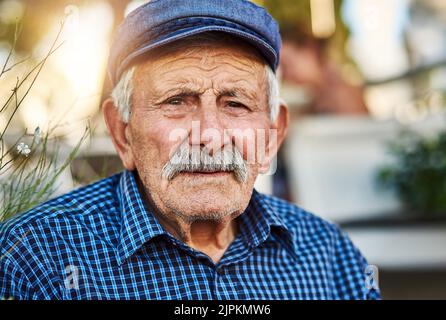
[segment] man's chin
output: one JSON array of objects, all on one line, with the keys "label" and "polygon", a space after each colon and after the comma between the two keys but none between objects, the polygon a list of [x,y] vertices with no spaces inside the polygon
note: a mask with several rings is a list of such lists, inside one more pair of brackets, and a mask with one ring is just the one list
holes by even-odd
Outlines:
[{"label": "man's chin", "polygon": [[204,183],[200,184],[196,182],[192,186],[188,186],[179,188],[179,186],[172,186],[163,197],[169,198],[170,208],[190,216],[199,214],[206,216],[219,215],[221,216],[240,209],[241,197],[242,193],[240,189],[240,186],[233,182],[224,184],[208,183]]},{"label": "man's chin", "polygon": [[218,201],[207,201],[207,199],[195,197],[191,197],[184,201],[177,201],[169,203],[168,207],[176,214],[185,220],[194,221],[200,221],[209,220],[218,221],[234,215],[238,215],[241,211],[241,207],[237,201],[229,201],[226,199],[215,199]]},{"label": "man's chin", "polygon": [[248,203],[252,189],[248,183],[239,182],[235,177],[233,172],[203,173],[197,173],[180,173],[167,183],[166,189],[163,193],[164,202],[169,208],[186,217],[193,217],[202,216],[204,221],[208,217],[223,217],[242,212]]},{"label": "man's chin", "polygon": [[222,190],[216,187],[210,187],[206,189],[198,189],[192,188],[188,190],[182,190],[175,195],[190,206],[193,206],[204,211],[213,211],[217,210],[221,208],[226,208],[230,207],[231,203],[238,202],[237,192],[234,192],[235,190],[226,189]]},{"label": "man's chin", "polygon": [[183,172],[177,175],[167,183],[167,189],[176,190],[179,194],[190,193],[209,193],[215,196],[216,193],[225,193],[229,191],[226,189],[232,190],[237,189],[239,190],[243,188],[243,184],[237,180],[233,172],[228,172],[221,171],[212,173],[196,172],[191,173],[187,172]]},{"label": "man's chin", "polygon": [[185,221],[192,222],[204,221],[215,222],[220,222],[229,218],[231,220],[240,214],[240,211],[237,210],[233,211],[224,211],[220,210],[216,211],[206,211],[198,213],[195,211],[191,211],[189,207],[187,212],[176,211],[176,213],[179,217]]}]

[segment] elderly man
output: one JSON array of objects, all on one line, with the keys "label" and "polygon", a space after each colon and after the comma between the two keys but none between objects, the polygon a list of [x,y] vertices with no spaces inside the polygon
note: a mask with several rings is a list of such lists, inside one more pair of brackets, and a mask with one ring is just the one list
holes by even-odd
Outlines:
[{"label": "elderly man", "polygon": [[258,175],[267,172],[287,131],[288,115],[286,106],[280,101],[275,73],[279,60],[280,36],[276,22],[264,9],[246,0],[153,0],[130,14],[119,28],[111,48],[109,74],[114,86],[111,97],[103,105],[103,114],[113,142],[126,170],[120,173],[52,200],[5,224],[1,230],[0,296],[22,299],[355,299],[378,298],[380,293],[368,283],[367,263],[360,253],[337,227],[287,202],[254,191],[254,183]]}]

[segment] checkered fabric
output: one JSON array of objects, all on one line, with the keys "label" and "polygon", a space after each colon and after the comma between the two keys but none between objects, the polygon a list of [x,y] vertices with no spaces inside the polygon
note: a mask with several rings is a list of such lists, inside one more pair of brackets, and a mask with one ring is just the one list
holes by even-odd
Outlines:
[{"label": "checkered fabric", "polygon": [[349,239],[333,224],[325,221],[289,203],[254,191],[248,207],[238,218],[239,232],[217,265],[205,254],[186,245],[164,230],[144,203],[137,186],[134,172],[125,171],[51,200],[3,224],[0,228],[0,297],[20,299],[264,299],[379,299],[379,292],[366,285],[366,261]]}]

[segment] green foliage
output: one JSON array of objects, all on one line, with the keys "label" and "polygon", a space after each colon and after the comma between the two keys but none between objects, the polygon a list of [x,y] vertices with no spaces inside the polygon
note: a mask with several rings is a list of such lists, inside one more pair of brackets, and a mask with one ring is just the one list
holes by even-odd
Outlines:
[{"label": "green foliage", "polygon": [[[36,128],[32,134],[28,134],[27,130],[13,142],[7,141],[8,132],[13,119],[34,85],[45,63],[52,53],[59,47],[57,44],[60,31],[46,56],[21,78],[17,77],[17,81],[8,98],[0,106],[0,114],[6,115],[7,121],[5,127],[0,129],[0,222],[4,221],[17,214],[28,210],[51,197],[57,187],[56,182],[64,170],[69,166],[76,155],[81,145],[90,134],[90,130],[88,126],[77,145],[67,153],[66,158],[59,161],[60,154],[59,145],[56,139],[51,137],[57,125],[49,129],[46,133],[42,133],[40,128]],[[9,54],[0,71],[0,78],[8,72],[14,72],[14,67],[23,61],[10,65],[13,53],[12,47]],[[17,31],[16,33],[14,43],[17,41]],[[62,31],[63,23],[60,30]]]},{"label": "green foliage", "polygon": [[343,63],[351,60],[345,50],[346,42],[349,35],[349,31],[343,20],[341,13],[341,9],[343,4],[343,0],[334,0],[334,10],[336,25],[336,29],[334,34],[328,38],[321,39],[317,39],[313,36],[311,24],[311,11],[310,0],[265,0],[261,1],[254,1],[265,7],[278,22],[280,26],[280,31],[283,38],[289,41],[306,44],[311,43],[318,43],[322,50],[321,54],[334,58],[339,63]]},{"label": "green foliage", "polygon": [[[24,212],[41,203],[49,199],[57,187],[57,179],[62,173],[71,163],[77,154],[82,143],[90,135],[90,130],[87,126],[83,135],[77,144],[69,153],[63,161],[59,162],[60,151],[57,140],[52,141],[51,133],[54,129],[48,132],[37,142],[37,136],[33,136],[32,142],[29,147],[31,153],[27,156],[23,154],[18,154],[14,155],[13,159],[2,165],[0,172],[1,177],[7,177],[0,183],[0,196],[1,200],[0,217],[0,222],[9,218],[19,213]],[[11,152],[17,151],[18,141],[24,141],[28,135],[24,134],[11,148]]]},{"label": "green foliage", "polygon": [[378,182],[382,185],[395,191],[397,195],[409,211],[423,216],[423,217],[446,216],[446,131],[442,132],[433,138],[425,138],[413,132],[406,131],[402,133],[400,139],[390,145],[390,151],[396,161],[394,165],[385,166],[380,169],[378,176]]}]

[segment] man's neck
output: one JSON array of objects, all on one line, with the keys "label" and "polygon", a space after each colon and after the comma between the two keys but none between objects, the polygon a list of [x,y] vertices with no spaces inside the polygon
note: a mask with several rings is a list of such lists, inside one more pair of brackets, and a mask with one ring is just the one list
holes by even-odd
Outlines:
[{"label": "man's neck", "polygon": [[176,238],[180,240],[189,246],[208,255],[214,263],[218,263],[227,249],[234,240],[237,234],[238,230],[237,222],[231,217],[218,221],[205,220],[190,222],[181,220],[183,219],[168,219],[163,216],[157,217],[158,220],[163,227]]}]

